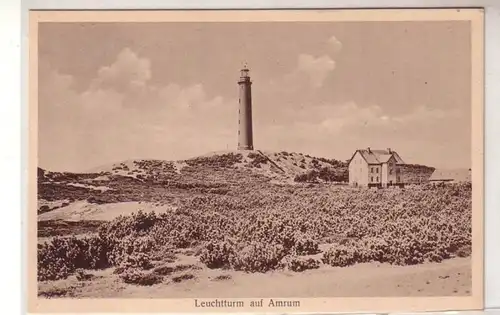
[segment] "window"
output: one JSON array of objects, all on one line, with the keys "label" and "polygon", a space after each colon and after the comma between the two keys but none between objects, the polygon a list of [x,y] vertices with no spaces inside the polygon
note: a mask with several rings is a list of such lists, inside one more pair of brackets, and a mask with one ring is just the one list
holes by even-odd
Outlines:
[{"label": "window", "polygon": [[373,182],[373,175],[371,178],[371,182]]},{"label": "window", "polygon": [[400,176],[397,176],[397,182],[400,182]]},{"label": "window", "polygon": [[379,173],[379,168],[376,168],[376,173]]},{"label": "window", "polygon": [[393,170],[391,169],[389,169],[389,174],[392,174],[393,172]]},{"label": "window", "polygon": [[371,167],[371,173],[374,173],[373,167]]},{"label": "window", "polygon": [[379,177],[377,175],[376,179],[377,183],[379,181]]},{"label": "window", "polygon": [[240,135],[240,130],[238,130],[238,135]]}]

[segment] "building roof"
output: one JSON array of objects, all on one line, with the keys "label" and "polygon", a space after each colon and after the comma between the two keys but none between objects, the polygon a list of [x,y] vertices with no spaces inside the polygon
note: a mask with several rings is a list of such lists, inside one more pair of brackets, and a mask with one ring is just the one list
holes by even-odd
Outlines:
[{"label": "building roof", "polygon": [[396,164],[405,164],[404,162],[397,152],[389,149],[387,150],[360,149],[359,149],[358,148],[349,161],[355,156],[358,151],[368,164],[379,164],[388,162],[391,157],[394,157]]}]

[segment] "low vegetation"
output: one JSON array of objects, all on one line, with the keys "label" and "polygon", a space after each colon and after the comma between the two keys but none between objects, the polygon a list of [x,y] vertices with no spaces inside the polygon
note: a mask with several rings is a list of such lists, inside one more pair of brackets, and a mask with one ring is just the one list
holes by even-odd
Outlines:
[{"label": "low vegetation", "polygon": [[[175,260],[177,250],[200,247],[196,252],[197,259],[208,268],[222,268],[253,272],[263,272],[283,268],[298,272],[316,268],[321,264],[343,267],[359,263],[374,261],[399,265],[419,264],[427,261],[436,262],[452,257],[470,255],[471,241],[471,183],[461,183],[438,186],[422,185],[402,189],[368,190],[322,185],[307,187],[303,185],[274,185],[269,183],[249,181],[230,188],[226,194],[192,194],[184,199],[176,211],[168,214],[145,213],[140,211],[129,216],[122,216],[100,225],[95,234],[83,237],[57,237],[38,247],[38,279],[42,281],[62,279],[74,274],[84,275],[81,270],[93,270],[113,267],[123,282],[141,285],[154,285],[172,273],[175,267],[164,262],[168,259]],[[223,158],[227,166],[240,160],[235,154]],[[192,279],[191,274],[187,273],[179,281]],[[330,244],[321,252],[321,244]],[[204,160],[200,163],[213,164]]]},{"label": "low vegetation", "polygon": [[413,164],[405,164],[400,167],[401,169],[402,178],[403,182],[411,184],[418,184],[427,182],[431,177],[436,168],[421,165]]}]

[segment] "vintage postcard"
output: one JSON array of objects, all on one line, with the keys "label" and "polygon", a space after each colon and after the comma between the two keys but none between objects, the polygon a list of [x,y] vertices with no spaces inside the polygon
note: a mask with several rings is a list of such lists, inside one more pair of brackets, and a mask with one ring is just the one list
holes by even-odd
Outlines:
[{"label": "vintage postcard", "polygon": [[34,11],[30,13],[30,159],[28,260],[29,264],[29,312],[253,312],[257,313],[370,312],[482,309],[483,283],[483,11],[479,9],[423,10],[175,11]]}]

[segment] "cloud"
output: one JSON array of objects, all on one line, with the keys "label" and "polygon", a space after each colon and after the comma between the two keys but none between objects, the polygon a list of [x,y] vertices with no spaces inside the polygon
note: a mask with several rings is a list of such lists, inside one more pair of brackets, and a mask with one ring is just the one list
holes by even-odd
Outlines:
[{"label": "cloud", "polygon": [[327,41],[328,47],[334,51],[332,52],[339,52],[342,48],[342,44],[335,36],[331,36]]},{"label": "cloud", "polygon": [[40,78],[44,78],[39,80],[38,85],[39,93],[38,91],[39,102],[45,103],[49,103],[55,107],[63,106],[64,104],[63,100],[66,100],[72,96],[70,92],[73,88],[74,83],[74,79],[72,76],[63,74],[47,65],[43,64],[40,64],[39,67]]},{"label": "cloud", "polygon": [[255,137],[263,149],[303,152],[313,155],[341,159],[348,159],[355,149],[370,146],[376,148],[382,148],[391,147],[397,149],[409,163],[420,163],[433,165],[442,153],[442,148],[461,147],[463,142],[461,137],[453,137],[447,126],[455,122],[459,114],[455,111],[445,111],[432,108],[428,106],[410,107],[407,112],[396,115],[385,110],[383,106],[376,104],[362,105],[352,101],[347,103],[333,104],[326,103],[321,105],[307,104],[297,110],[285,107],[280,115],[280,122],[264,124],[258,124],[255,129]]},{"label": "cloud", "polygon": [[155,85],[151,83],[152,72],[149,60],[138,55],[129,49],[124,49],[110,65],[101,67],[87,88],[78,92],[73,86],[73,78],[58,72],[46,65],[43,71],[43,79],[40,88],[41,95],[39,104],[40,120],[40,162],[43,167],[56,170],[85,171],[97,165],[114,162],[130,158],[159,158],[168,159],[187,158],[197,154],[201,151],[212,151],[225,148],[235,140],[233,136],[237,121],[234,112],[238,100],[226,99],[218,95],[210,95],[201,83],[183,86],[177,84]]},{"label": "cloud", "polygon": [[[237,100],[211,94],[201,82],[183,86],[179,84],[154,84],[152,78],[154,68],[146,57],[141,56],[126,48],[111,62],[98,70],[88,87],[76,89],[75,78],[42,63],[39,100],[39,153],[40,165],[52,170],[85,171],[99,165],[134,158],[182,159],[217,150],[234,148],[236,144],[237,116]],[[330,73],[335,70],[335,63],[328,55],[316,57],[302,53],[297,59],[296,69],[289,76],[287,81],[280,81],[267,91],[273,95],[255,93],[254,130],[255,141],[260,149],[287,150],[334,158],[347,158],[356,147],[373,146],[401,148],[406,157],[413,157],[418,162],[426,158],[421,148],[424,142],[441,144],[453,137],[446,125],[460,117],[457,111],[446,111],[428,106],[408,106],[408,111],[398,114],[386,111],[384,106],[352,102],[340,103],[321,103],[320,99],[314,100],[315,89],[300,89],[305,85],[321,87]],[[279,96],[280,105],[266,107],[265,112],[259,112],[259,104],[273,104],[276,100],[275,94]],[[411,140],[418,134],[420,143]]]},{"label": "cloud", "polygon": [[461,113],[455,110],[445,111],[441,109],[437,108],[430,108],[424,105],[416,106],[413,111],[407,114],[391,118],[387,118],[395,122],[404,123],[416,123],[414,122],[422,123],[426,122],[431,123],[437,120],[440,120],[448,118],[458,118]]},{"label": "cloud", "polygon": [[150,80],[152,75],[151,70],[151,63],[149,59],[145,58],[141,58],[129,48],[124,48],[118,55],[116,60],[111,65],[100,68],[93,84],[103,87],[108,87],[120,90],[130,87],[130,85],[135,86],[143,86]]},{"label": "cloud", "polygon": [[[285,81],[287,85],[294,84],[298,84],[304,76],[307,78],[309,84],[314,88],[321,88],[328,75],[336,68],[336,63],[330,55],[326,54],[316,57],[310,54],[304,53],[298,55],[295,67],[293,71],[285,76]],[[326,43],[329,49],[330,49],[334,52],[339,52],[342,47],[342,43],[333,36],[328,39]]]},{"label": "cloud", "polygon": [[362,128],[383,125],[388,123],[381,107],[377,105],[372,105],[363,107],[354,102],[348,102],[341,104],[329,104],[305,106],[300,110],[293,113],[289,111],[290,119],[298,122],[307,123],[315,126],[321,130],[317,131],[325,132],[331,135],[347,131],[347,129],[355,127]]},{"label": "cloud", "polygon": [[320,88],[323,84],[329,73],[334,70],[336,65],[334,60],[332,60],[329,56],[325,55],[317,58],[311,55],[307,54],[302,54],[298,56],[296,68],[294,72],[289,76],[296,77],[301,75],[305,75],[308,79],[312,87],[316,88]]},{"label": "cloud", "polygon": [[[391,116],[389,113],[385,112],[381,106],[377,105],[369,105],[361,106],[355,102],[349,102],[341,104],[333,104],[313,105],[303,106],[299,109],[286,109],[280,114],[283,121],[287,122],[292,122],[292,126],[284,124],[275,123],[270,130],[279,130],[288,129],[292,131],[286,133],[291,137],[296,137],[300,134],[307,135],[312,138],[320,135],[328,139],[347,134],[352,136],[376,132],[386,133],[395,129],[402,130],[407,129],[413,132],[415,128],[421,128],[427,124],[433,124],[446,122],[456,118],[458,114],[453,111],[447,112],[435,109],[430,109],[424,106],[417,107],[413,110],[403,114]],[[296,130],[298,134],[293,134]]]}]

